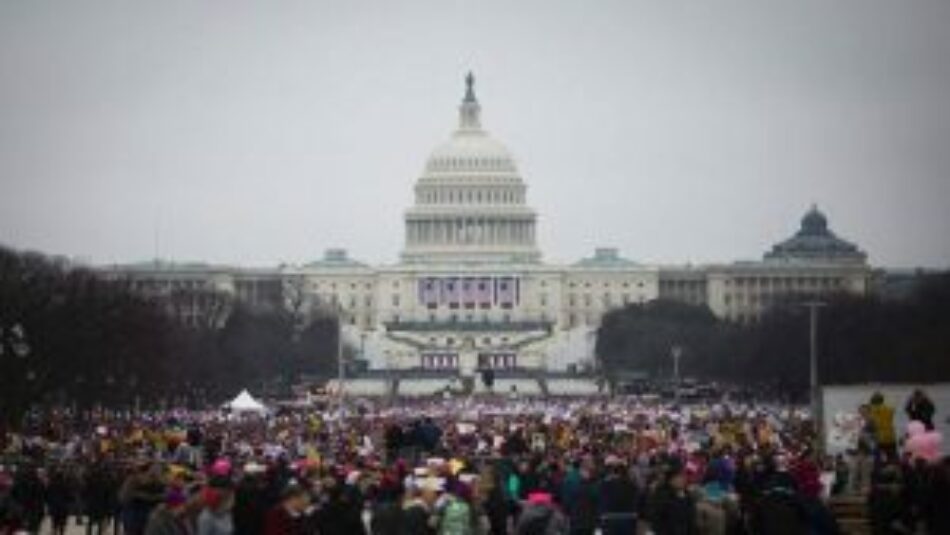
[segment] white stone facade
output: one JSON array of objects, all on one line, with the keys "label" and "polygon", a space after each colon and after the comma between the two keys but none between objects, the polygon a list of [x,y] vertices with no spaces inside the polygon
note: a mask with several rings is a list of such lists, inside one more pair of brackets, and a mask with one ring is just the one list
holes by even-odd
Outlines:
[{"label": "white stone facade", "polygon": [[[646,266],[622,258],[615,249],[601,248],[591,257],[570,265],[543,264],[535,239],[537,214],[527,205],[526,186],[509,151],[481,128],[480,111],[470,74],[457,128],[448,142],[433,150],[415,186],[415,203],[405,213],[405,244],[399,263],[374,267],[351,260],[343,249],[329,249],[323,259],[310,264],[262,270],[155,263],[101,269],[110,276],[131,279],[134,288],[162,296],[182,291],[214,289],[234,300],[261,306],[282,306],[305,313],[323,310],[341,314],[345,337],[372,369],[433,371],[471,375],[478,369],[556,371],[592,366],[595,330],[605,312],[626,304],[647,302],[661,297],[706,305],[719,317],[751,321],[780,296],[792,293],[867,292],[871,273],[862,252],[830,233],[823,215],[813,209],[804,219],[802,232],[777,246],[764,261],[704,266]],[[187,316],[200,318],[211,301],[195,296]]]}]

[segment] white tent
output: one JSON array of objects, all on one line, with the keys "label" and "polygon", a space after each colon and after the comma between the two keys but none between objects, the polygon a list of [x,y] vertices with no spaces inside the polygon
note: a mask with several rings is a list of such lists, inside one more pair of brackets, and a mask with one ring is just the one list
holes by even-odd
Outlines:
[{"label": "white tent", "polygon": [[252,397],[248,391],[244,389],[232,400],[224,404],[224,407],[236,413],[249,413],[264,414],[266,411],[266,407],[260,402]]}]

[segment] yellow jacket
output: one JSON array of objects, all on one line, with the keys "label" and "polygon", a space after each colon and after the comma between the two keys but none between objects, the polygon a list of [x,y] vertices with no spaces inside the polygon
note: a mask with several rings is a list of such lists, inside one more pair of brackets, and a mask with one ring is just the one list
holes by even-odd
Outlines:
[{"label": "yellow jacket", "polygon": [[876,404],[870,406],[870,418],[874,426],[875,438],[879,445],[891,445],[896,444],[896,438],[893,420],[894,416],[894,408],[882,403]]}]

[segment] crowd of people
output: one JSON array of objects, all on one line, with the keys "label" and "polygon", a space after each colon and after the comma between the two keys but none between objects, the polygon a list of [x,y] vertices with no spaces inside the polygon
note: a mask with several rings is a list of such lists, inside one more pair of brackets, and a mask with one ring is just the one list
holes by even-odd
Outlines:
[{"label": "crowd of people", "polygon": [[[878,394],[861,409],[864,424],[854,448],[834,456],[819,454],[814,428],[806,410],[774,405],[701,402],[686,406],[631,397],[571,399],[514,399],[486,398],[403,400],[396,404],[350,399],[340,407],[284,410],[261,417],[209,411],[171,411],[138,413],[49,411],[29,418],[21,429],[0,434],[0,534],[76,530],[144,535],[312,534],[328,535],[631,534],[834,534],[840,530],[827,504],[829,496],[848,495],[868,500],[872,533],[950,533],[950,461],[906,446],[894,425],[894,409]],[[922,391],[905,406],[910,417],[931,433],[936,409]]]}]

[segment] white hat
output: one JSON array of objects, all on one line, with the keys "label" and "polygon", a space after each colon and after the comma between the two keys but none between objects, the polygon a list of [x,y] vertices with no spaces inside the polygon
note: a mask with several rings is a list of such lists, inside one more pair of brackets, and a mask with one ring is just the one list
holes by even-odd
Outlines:
[{"label": "white hat", "polygon": [[253,461],[252,462],[246,463],[243,467],[243,471],[248,474],[258,474],[266,472],[266,466],[260,464]]}]

